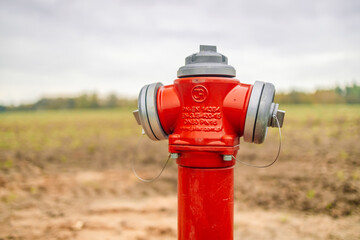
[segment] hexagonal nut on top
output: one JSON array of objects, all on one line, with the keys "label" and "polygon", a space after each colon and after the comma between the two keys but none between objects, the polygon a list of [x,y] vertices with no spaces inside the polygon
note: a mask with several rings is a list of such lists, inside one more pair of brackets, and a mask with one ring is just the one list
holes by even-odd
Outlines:
[{"label": "hexagonal nut on top", "polygon": [[200,45],[200,52],[193,54],[185,58],[185,66],[180,67],[177,73],[178,77],[203,76],[211,75],[220,76],[231,77],[235,77],[236,72],[233,66],[228,65],[228,61],[227,57],[217,52],[216,46],[206,45]]}]

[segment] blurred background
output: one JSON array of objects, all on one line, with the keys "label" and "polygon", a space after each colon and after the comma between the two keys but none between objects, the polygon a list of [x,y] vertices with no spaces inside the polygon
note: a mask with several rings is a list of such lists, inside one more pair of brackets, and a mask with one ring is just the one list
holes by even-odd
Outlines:
[{"label": "blurred background", "polygon": [[[149,184],[138,181],[131,171],[132,160],[141,176],[150,177],[157,175],[168,155],[166,142],[152,142],[143,136],[132,115],[132,111],[137,108],[137,95],[143,85],[154,82],[170,84],[176,79],[176,71],[183,65],[186,56],[199,51],[199,44],[216,45],[219,52],[228,57],[230,63],[237,71],[237,79],[244,83],[252,84],[257,80],[272,82],[277,88],[276,101],[287,111],[283,129],[283,148],[278,162],[269,169],[255,169],[237,164],[235,171],[235,239],[359,239],[360,213],[360,21],[360,2],[355,0],[283,1],[213,1],[140,0],[133,1],[37,0],[1,0],[0,8],[0,239],[176,239],[176,211],[177,165],[171,161],[158,181]],[[274,158],[278,145],[277,129],[271,129],[263,146],[256,146],[242,142],[238,158],[253,164],[265,164]]]}]

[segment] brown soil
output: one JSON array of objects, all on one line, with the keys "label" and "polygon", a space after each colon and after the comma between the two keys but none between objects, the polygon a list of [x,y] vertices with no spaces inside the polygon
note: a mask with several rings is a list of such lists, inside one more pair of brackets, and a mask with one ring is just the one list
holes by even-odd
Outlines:
[{"label": "brown soil", "polygon": [[[84,239],[88,240],[97,239],[130,239],[138,240],[153,239],[176,239],[177,231],[176,213],[177,203],[175,192],[176,183],[166,185],[164,179],[170,178],[171,174],[169,171],[164,173],[163,179],[149,185],[138,181],[129,171],[121,170],[105,170],[103,171],[78,171],[63,173],[40,174],[29,179],[22,179],[22,175],[14,175],[17,184],[7,185],[7,189],[18,194],[14,200],[1,209],[0,239],[47,239]],[[358,228],[360,221],[359,215],[335,218],[325,214],[313,214],[296,211],[273,209],[268,210],[242,202],[238,198],[236,202],[235,221],[235,239],[359,239],[360,235]],[[244,169],[237,169],[238,174]],[[157,188],[163,186],[163,190]],[[30,185],[33,190],[29,190]]]},{"label": "brown soil", "polygon": [[[131,171],[131,161],[136,160],[136,166],[141,176],[150,177],[157,173],[167,155],[166,142],[158,143],[151,143],[143,138],[123,136],[124,127],[118,126],[121,118],[116,115],[108,119],[97,119],[95,114],[85,122],[67,123],[45,120],[43,124],[37,120],[28,125],[12,125],[3,123],[0,127],[5,139],[7,131],[15,131],[14,140],[15,147],[4,145],[4,139],[0,151],[0,240],[80,239],[84,240],[101,239],[147,240],[156,239],[177,239],[177,202],[176,198],[177,178],[177,166],[172,160],[161,177],[153,183],[143,183],[136,178]],[[360,149],[358,145],[360,141],[360,118],[351,111],[344,115],[331,110],[332,118],[317,116],[314,111],[305,109],[299,114],[290,111],[283,132],[283,146],[279,161],[272,167],[265,169],[256,169],[237,164],[235,171],[235,239],[333,239],[360,240]],[[261,146],[242,143],[238,158],[246,162],[259,165],[269,162],[276,154],[278,141],[276,131],[272,130],[269,134],[265,144]],[[69,127],[77,126],[69,132],[72,136],[61,130],[62,125]],[[38,145],[33,145],[35,135],[40,134]],[[31,130],[37,134],[24,134]],[[69,147],[69,142],[77,137],[74,142]],[[137,126],[125,125],[132,129]],[[94,129],[90,134],[88,129]]]}]

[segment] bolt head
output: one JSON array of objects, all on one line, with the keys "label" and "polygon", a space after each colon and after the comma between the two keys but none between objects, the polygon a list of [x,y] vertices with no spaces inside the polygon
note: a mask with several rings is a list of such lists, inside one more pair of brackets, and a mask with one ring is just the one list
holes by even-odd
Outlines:
[{"label": "bolt head", "polygon": [[223,155],[223,160],[226,161],[232,161],[233,157],[232,155]]},{"label": "bolt head", "polygon": [[178,159],[179,158],[179,154],[177,153],[170,153],[170,158],[174,159]]}]

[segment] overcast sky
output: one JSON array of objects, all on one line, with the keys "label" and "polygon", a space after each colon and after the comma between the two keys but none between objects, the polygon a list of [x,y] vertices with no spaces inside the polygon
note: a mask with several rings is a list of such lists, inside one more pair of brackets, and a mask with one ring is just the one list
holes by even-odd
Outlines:
[{"label": "overcast sky", "polygon": [[128,96],[136,96],[143,85],[159,81],[169,85],[176,77],[176,72],[184,63],[185,57],[198,51],[200,44],[217,45],[218,51],[228,57],[230,65],[234,66],[239,80],[246,83],[252,83],[256,80],[273,82],[278,90],[285,91],[292,89],[312,90],[318,87],[331,87],[337,84],[342,85],[360,81],[360,0],[301,0],[297,1],[281,0],[266,1],[184,0],[134,0],[130,1],[112,0],[0,0],[0,104],[12,104],[35,100],[43,96],[60,95],[68,95],[95,91],[101,94],[112,92]]}]

